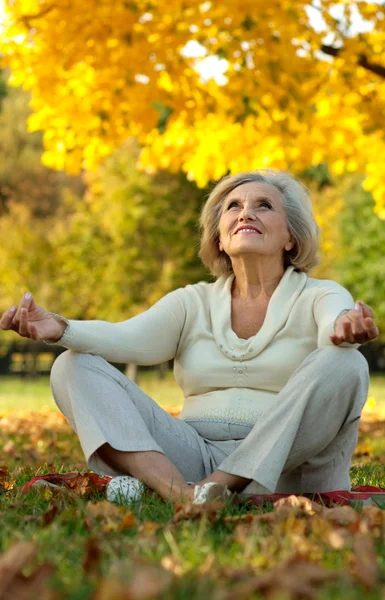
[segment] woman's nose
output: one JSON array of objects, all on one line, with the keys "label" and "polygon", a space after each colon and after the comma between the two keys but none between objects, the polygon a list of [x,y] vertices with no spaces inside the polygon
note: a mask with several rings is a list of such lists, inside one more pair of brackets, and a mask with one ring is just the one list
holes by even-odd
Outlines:
[{"label": "woman's nose", "polygon": [[243,207],[243,208],[239,215],[239,219],[240,221],[245,220],[254,220],[255,218],[255,216],[251,207],[245,204]]}]

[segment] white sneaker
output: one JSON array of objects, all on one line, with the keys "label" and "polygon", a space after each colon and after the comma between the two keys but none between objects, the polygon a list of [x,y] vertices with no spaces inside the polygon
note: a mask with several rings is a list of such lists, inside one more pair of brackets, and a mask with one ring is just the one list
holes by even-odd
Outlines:
[{"label": "white sneaker", "polygon": [[131,476],[118,476],[111,479],[111,480],[106,487],[106,497],[108,501],[118,504],[129,504],[134,501],[140,500],[142,498],[143,494],[147,488],[141,481]]},{"label": "white sneaker", "polygon": [[213,482],[204,483],[203,486],[195,486],[194,491],[194,495],[193,504],[202,504],[216,500],[224,500],[231,496],[231,492],[226,488],[228,487],[218,483]]}]

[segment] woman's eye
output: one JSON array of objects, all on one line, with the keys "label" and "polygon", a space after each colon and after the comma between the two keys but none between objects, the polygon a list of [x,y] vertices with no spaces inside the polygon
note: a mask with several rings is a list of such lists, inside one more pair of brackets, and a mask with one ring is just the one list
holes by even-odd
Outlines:
[{"label": "woman's eye", "polygon": [[271,208],[271,204],[267,201],[262,201],[260,204],[260,206],[268,206],[266,207]]},{"label": "woman's eye", "polygon": [[234,201],[230,203],[227,208],[228,208],[228,210],[233,207],[236,206],[238,206],[238,202]]}]

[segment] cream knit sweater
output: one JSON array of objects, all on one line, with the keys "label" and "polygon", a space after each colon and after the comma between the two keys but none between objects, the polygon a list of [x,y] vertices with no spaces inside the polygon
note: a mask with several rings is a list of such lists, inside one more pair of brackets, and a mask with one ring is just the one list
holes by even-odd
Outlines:
[{"label": "cream knit sweater", "polygon": [[263,326],[256,335],[248,339],[240,339],[231,328],[231,286],[234,276],[219,279],[214,283],[189,285],[171,292],[142,314],[123,322],[113,323],[98,320],[90,321],[71,320],[62,338],[56,344],[78,352],[96,354],[112,362],[135,363],[139,365],[152,365],[174,358],[174,376],[186,398],[180,418],[189,421],[218,421],[252,425],[268,407],[302,361],[315,349],[330,344],[329,334],[333,332],[334,321],[342,310],[353,308],[353,299],[348,291],[333,281],[314,279],[289,267],[271,297]]}]

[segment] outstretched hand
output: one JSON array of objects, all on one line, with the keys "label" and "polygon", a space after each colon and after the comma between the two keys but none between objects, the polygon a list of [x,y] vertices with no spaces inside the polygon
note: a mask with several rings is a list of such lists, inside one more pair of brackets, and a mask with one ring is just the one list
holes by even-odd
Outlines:
[{"label": "outstretched hand", "polygon": [[380,334],[373,318],[374,314],[371,308],[366,304],[361,301],[356,301],[354,308],[338,317],[335,324],[335,333],[329,336],[332,343],[338,346],[345,342],[352,344],[364,344],[374,339]]},{"label": "outstretched hand", "polygon": [[62,322],[58,322],[49,311],[37,305],[30,293],[25,293],[18,307],[14,306],[7,310],[0,318],[0,330],[13,330],[21,336],[35,340],[44,340],[58,341],[62,336],[66,325]]}]

